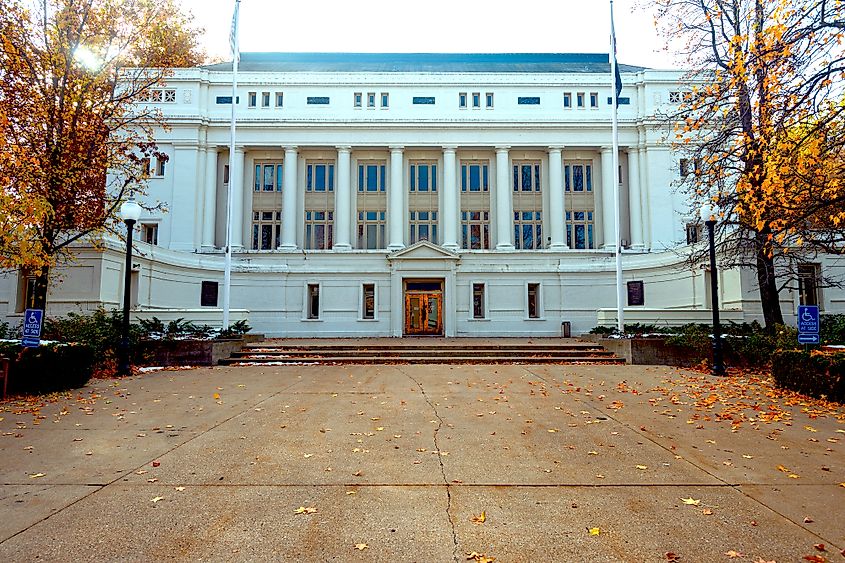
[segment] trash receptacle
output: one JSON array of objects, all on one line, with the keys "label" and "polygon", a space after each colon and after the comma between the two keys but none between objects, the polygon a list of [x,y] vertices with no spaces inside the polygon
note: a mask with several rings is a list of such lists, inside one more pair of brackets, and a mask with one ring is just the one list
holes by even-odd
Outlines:
[{"label": "trash receptacle", "polygon": [[569,321],[563,321],[561,324],[561,336],[564,338],[570,338],[571,336],[571,322]]}]

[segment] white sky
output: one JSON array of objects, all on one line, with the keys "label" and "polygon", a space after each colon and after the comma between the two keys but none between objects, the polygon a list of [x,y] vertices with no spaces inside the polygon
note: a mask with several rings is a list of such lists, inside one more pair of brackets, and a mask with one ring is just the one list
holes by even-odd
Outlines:
[{"label": "white sky", "polygon": [[[391,0],[376,2],[345,0],[242,0],[240,14],[240,43],[242,52],[263,51],[288,52],[472,52],[584,52],[607,53],[609,49],[609,0],[485,0]],[[635,9],[636,0],[615,0],[614,6],[619,62],[655,68],[672,68],[678,66],[666,51],[654,28],[653,15],[649,9]],[[229,60],[229,36],[234,0],[178,0],[206,30],[202,43],[210,54]]]}]

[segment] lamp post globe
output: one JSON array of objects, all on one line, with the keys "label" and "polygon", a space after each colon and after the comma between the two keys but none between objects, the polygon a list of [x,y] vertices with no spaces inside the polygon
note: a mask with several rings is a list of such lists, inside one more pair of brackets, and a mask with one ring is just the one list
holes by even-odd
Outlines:
[{"label": "lamp post globe", "polygon": [[118,374],[123,376],[130,375],[131,371],[130,365],[129,334],[129,319],[132,261],[132,242],[134,226],[140,217],[143,208],[131,197],[121,205],[119,214],[126,226],[126,261],[124,275],[124,296],[121,341],[118,350]]},{"label": "lamp post globe", "polygon": [[719,313],[718,282],[718,276],[715,247],[715,227],[718,216],[718,210],[712,203],[707,202],[701,206],[700,215],[708,230],[708,234],[711,281],[711,294],[713,329],[713,350],[712,373],[716,375],[725,375],[725,369],[723,361],[723,354]]}]

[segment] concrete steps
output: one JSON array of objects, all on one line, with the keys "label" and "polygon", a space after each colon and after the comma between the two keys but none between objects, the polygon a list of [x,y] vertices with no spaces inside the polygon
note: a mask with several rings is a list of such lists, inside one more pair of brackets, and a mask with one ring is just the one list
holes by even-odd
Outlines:
[{"label": "concrete steps", "polygon": [[219,363],[227,365],[374,364],[408,363],[413,364],[568,364],[581,363],[604,364],[625,364],[624,360],[596,344],[562,339],[558,343],[544,342],[534,343],[529,341],[521,342],[510,339],[499,343],[494,339],[470,339],[466,338],[429,340],[418,339],[370,339],[365,342],[322,343],[318,340],[301,343],[268,341],[263,343],[250,345]]}]

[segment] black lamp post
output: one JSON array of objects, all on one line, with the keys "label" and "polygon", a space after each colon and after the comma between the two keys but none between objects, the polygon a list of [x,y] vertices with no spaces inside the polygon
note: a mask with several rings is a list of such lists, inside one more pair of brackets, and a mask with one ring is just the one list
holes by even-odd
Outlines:
[{"label": "black lamp post", "polygon": [[723,357],[720,320],[719,315],[718,284],[718,274],[716,262],[715,241],[715,235],[714,231],[717,220],[717,211],[711,204],[704,204],[701,209],[701,217],[707,227],[708,231],[711,278],[711,297],[713,321],[713,352],[712,373],[715,375],[725,375],[725,369]]},{"label": "black lamp post", "polygon": [[130,375],[129,330],[130,323],[129,318],[131,283],[132,257],[132,245],[134,225],[140,217],[142,209],[131,196],[127,201],[121,205],[120,214],[127,228],[126,243],[126,263],[125,267],[123,315],[122,324],[122,336],[119,348],[118,369],[118,374],[123,376]]}]

